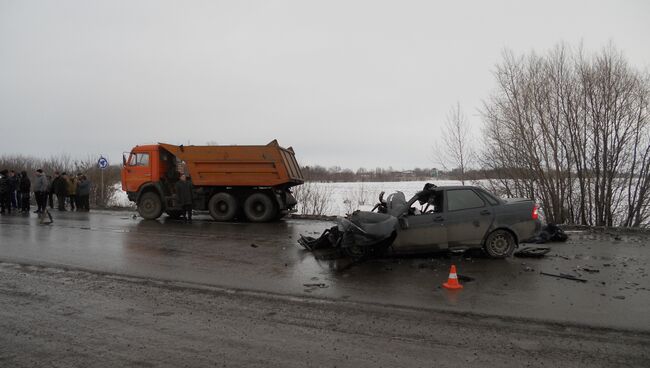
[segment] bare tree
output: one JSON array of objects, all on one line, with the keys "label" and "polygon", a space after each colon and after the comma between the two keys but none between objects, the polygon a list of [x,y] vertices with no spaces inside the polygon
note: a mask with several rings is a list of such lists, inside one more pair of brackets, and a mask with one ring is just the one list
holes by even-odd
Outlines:
[{"label": "bare tree", "polygon": [[457,104],[451,108],[447,115],[445,123],[441,136],[442,141],[440,145],[434,147],[433,151],[434,157],[434,161],[442,166],[446,170],[452,170],[464,186],[466,178],[465,174],[473,158],[473,150],[470,138],[470,128],[469,123],[459,103]]},{"label": "bare tree", "polygon": [[496,68],[497,91],[484,103],[485,136],[487,144],[480,165],[492,172],[491,185],[499,188],[507,195],[532,197],[541,201],[548,220],[559,223],[566,222],[604,226],[640,226],[648,221],[650,214],[648,208],[650,197],[650,128],[648,99],[650,95],[647,75],[631,67],[621,53],[611,46],[592,56],[587,56],[579,49],[576,53],[564,45],[560,45],[544,56],[533,54],[518,58],[506,51],[504,61]]}]

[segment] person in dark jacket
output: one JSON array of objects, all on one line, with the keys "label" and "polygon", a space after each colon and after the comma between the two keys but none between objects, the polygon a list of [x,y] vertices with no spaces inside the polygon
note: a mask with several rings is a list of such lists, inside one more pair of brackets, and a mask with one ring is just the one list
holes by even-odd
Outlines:
[{"label": "person in dark jacket", "polygon": [[77,211],[89,211],[89,199],[91,184],[85,175],[80,175],[78,180],[76,192],[78,204],[77,205]]},{"label": "person in dark jacket", "polygon": [[67,188],[66,173],[59,174],[58,172],[55,172],[55,177],[52,182],[52,192],[56,195],[57,199],[58,209],[60,211],[66,211],[65,205],[65,201],[67,196]]},{"label": "person in dark jacket", "polygon": [[30,209],[30,198],[31,182],[28,176],[26,171],[22,171],[20,175],[18,187],[19,196],[20,200],[21,210],[22,213],[28,213]]},{"label": "person in dark jacket", "polygon": [[8,170],[2,170],[0,173],[0,214],[5,214],[5,212],[10,215],[11,211],[10,190],[10,185],[8,173]]},{"label": "person in dark jacket", "polygon": [[46,204],[49,204],[50,209],[54,208],[53,202],[54,193],[52,183],[53,185],[53,181],[52,176],[48,175],[45,177],[47,185],[47,187],[46,193],[45,191]]},{"label": "person in dark jacket", "polygon": [[193,188],[191,182],[187,180],[186,174],[180,175],[180,180],[175,183],[177,204],[181,207],[183,211],[183,216],[187,222],[192,222],[192,203],[193,199],[192,196]]},{"label": "person in dark jacket", "polygon": [[17,209],[18,205],[16,196],[18,187],[18,179],[14,170],[10,170],[9,173],[8,178],[9,182],[10,198],[11,208],[13,209]]}]

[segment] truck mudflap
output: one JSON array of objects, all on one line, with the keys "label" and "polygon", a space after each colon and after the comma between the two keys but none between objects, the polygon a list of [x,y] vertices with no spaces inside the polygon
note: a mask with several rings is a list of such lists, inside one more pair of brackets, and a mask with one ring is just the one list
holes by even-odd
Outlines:
[{"label": "truck mudflap", "polygon": [[279,207],[279,211],[288,213],[297,211],[295,209],[297,204],[297,200],[290,191],[286,190],[283,191],[278,189],[275,193],[275,197]]},{"label": "truck mudflap", "polygon": [[315,238],[301,235],[298,243],[308,250],[313,251],[321,249],[339,249],[345,252],[346,254],[355,258],[360,258],[372,255],[377,255],[387,250],[392,244],[396,237],[396,231],[398,223],[398,219],[392,215],[377,213],[357,211],[347,217],[338,217],[336,220],[337,224],[331,228],[324,231],[319,238]]}]

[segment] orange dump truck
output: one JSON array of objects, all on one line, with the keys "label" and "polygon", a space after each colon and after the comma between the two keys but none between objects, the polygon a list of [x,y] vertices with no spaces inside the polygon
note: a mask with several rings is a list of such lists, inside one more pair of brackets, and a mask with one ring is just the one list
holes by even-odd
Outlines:
[{"label": "orange dump truck", "polygon": [[194,186],[193,199],[193,208],[197,210],[207,210],[216,221],[228,221],[245,218],[254,222],[265,222],[275,220],[293,211],[297,203],[290,190],[291,187],[302,184],[304,180],[292,148],[282,148],[275,139],[267,145],[247,146],[178,146],[164,143],[137,146],[123,156],[123,165],[121,175],[123,190],[127,192],[129,199],[137,204],[139,214],[145,219],[154,219],[160,217],[164,211],[171,217],[179,217],[182,209],[176,202],[175,185],[182,173],[186,174]]}]

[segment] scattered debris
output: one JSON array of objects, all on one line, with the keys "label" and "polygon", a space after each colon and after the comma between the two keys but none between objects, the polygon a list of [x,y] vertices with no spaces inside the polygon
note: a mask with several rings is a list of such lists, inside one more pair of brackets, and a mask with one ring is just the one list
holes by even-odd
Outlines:
[{"label": "scattered debris", "polygon": [[326,288],[329,286],[324,283],[307,283],[305,284],[302,285],[306,287],[319,288]]},{"label": "scattered debris", "polygon": [[589,280],[579,278],[575,276],[568,274],[561,273],[559,274],[553,274],[544,272],[540,272],[541,275],[549,276],[554,277],[576,281],[585,283]]},{"label": "scattered debris", "polygon": [[618,299],[622,300],[626,298],[627,297],[620,295],[616,295],[618,296],[613,296],[614,299]]},{"label": "scattered debris", "polygon": [[252,242],[250,246],[254,248],[258,248],[259,246],[253,243]]},{"label": "scattered debris", "polygon": [[475,280],[475,278],[470,276],[465,275],[457,274],[457,277],[459,281],[464,282],[470,282]]},{"label": "scattered debris", "polygon": [[548,247],[525,247],[513,253],[515,257],[526,258],[539,258],[543,257],[552,250]]},{"label": "scattered debris", "polygon": [[584,271],[590,273],[599,273],[600,271],[600,270],[592,268],[578,266],[576,269],[579,271]]},{"label": "scattered debris", "polygon": [[524,269],[524,271],[529,272],[533,272],[534,270],[535,269],[529,266],[525,266]]},{"label": "scattered debris", "polygon": [[568,236],[565,231],[556,225],[551,223],[550,223],[543,227],[540,233],[536,236],[530,239],[527,239],[526,242],[533,243],[541,244],[549,242],[565,242],[568,240]]}]

